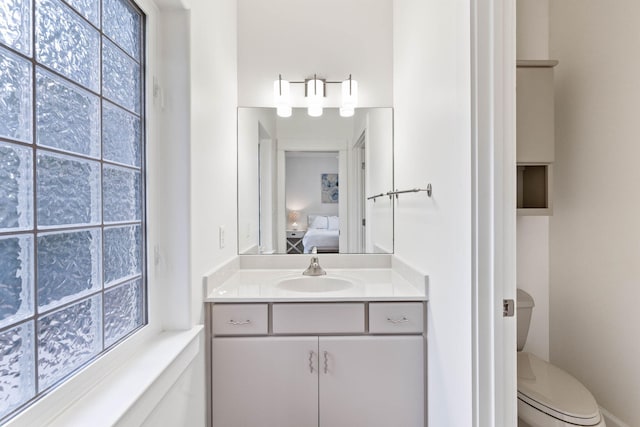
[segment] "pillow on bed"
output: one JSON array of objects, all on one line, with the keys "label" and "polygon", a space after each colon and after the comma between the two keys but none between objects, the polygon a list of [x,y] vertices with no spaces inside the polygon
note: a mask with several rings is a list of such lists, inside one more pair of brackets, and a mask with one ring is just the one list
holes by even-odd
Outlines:
[{"label": "pillow on bed", "polygon": [[309,228],[322,229],[327,229],[328,227],[328,220],[326,216],[316,216],[316,217],[312,219],[309,225]]},{"label": "pillow on bed", "polygon": [[328,229],[331,230],[339,230],[339,218],[336,216],[329,216],[328,219]]}]

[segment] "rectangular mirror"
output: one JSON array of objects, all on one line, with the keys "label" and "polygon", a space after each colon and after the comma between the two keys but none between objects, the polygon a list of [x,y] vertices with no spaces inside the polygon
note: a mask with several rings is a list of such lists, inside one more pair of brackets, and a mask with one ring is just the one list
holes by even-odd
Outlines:
[{"label": "rectangular mirror", "polygon": [[293,254],[310,253],[314,246],[319,253],[393,253],[393,200],[389,197],[368,198],[393,190],[393,108],[358,108],[352,117],[340,117],[338,108],[325,108],[322,117],[310,117],[304,108],[294,108],[292,116],[285,118],[277,116],[275,108],[238,108],[238,254]]}]

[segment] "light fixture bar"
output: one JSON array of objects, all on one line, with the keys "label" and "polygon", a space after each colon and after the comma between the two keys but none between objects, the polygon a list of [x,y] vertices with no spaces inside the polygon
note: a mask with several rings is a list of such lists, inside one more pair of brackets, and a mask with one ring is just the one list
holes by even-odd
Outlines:
[{"label": "light fixture bar", "polygon": [[[326,84],[341,84],[344,82],[342,81],[336,81],[319,78],[318,79],[316,74],[314,74],[314,76],[304,80],[298,80],[300,81],[291,80],[287,82],[290,84],[305,84],[307,81],[312,80],[317,77],[317,80],[322,81]],[[347,80],[351,79],[351,75],[350,74]],[[281,79],[281,75],[279,75],[280,77]]]},{"label": "light fixture bar", "polygon": [[301,81],[291,81],[283,80],[280,73],[278,79],[274,83],[274,95],[276,107],[278,108],[278,115],[282,117],[288,117],[291,115],[290,92],[290,84],[305,84],[305,97],[307,101],[309,116],[317,117],[322,115],[323,103],[323,98],[327,97],[326,85],[331,84],[340,84],[342,88],[342,96],[340,110],[340,115],[344,117],[352,117],[357,104],[358,92],[358,82],[352,79],[352,74],[345,81],[334,81],[318,78],[316,73],[311,78]]}]

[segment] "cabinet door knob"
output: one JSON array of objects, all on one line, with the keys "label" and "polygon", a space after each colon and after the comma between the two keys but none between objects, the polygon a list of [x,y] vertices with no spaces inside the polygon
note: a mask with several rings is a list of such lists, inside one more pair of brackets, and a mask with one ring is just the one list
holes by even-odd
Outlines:
[{"label": "cabinet door knob", "polygon": [[248,319],[243,321],[236,321],[232,319],[227,322],[227,323],[231,325],[237,326],[250,324],[252,320]]},{"label": "cabinet door knob", "polygon": [[328,372],[328,352],[326,351],[323,352],[324,358],[324,374],[327,374]]},{"label": "cabinet door knob", "polygon": [[310,351],[309,354],[309,365],[310,373],[312,373],[313,375],[314,369],[313,365],[314,353],[315,355],[314,351]]},{"label": "cabinet door knob", "polygon": [[406,323],[409,322],[409,319],[405,316],[400,317],[402,318],[393,318],[389,317],[388,316],[387,321],[394,324]]}]

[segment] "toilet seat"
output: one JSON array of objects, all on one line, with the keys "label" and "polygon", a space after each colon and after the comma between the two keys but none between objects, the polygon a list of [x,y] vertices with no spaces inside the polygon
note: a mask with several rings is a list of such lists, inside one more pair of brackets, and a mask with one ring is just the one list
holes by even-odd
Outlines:
[{"label": "toilet seat", "polygon": [[518,352],[518,399],[555,419],[580,426],[594,426],[601,422],[600,411],[594,398],[589,391],[579,381],[563,370],[531,354],[524,352]]}]

